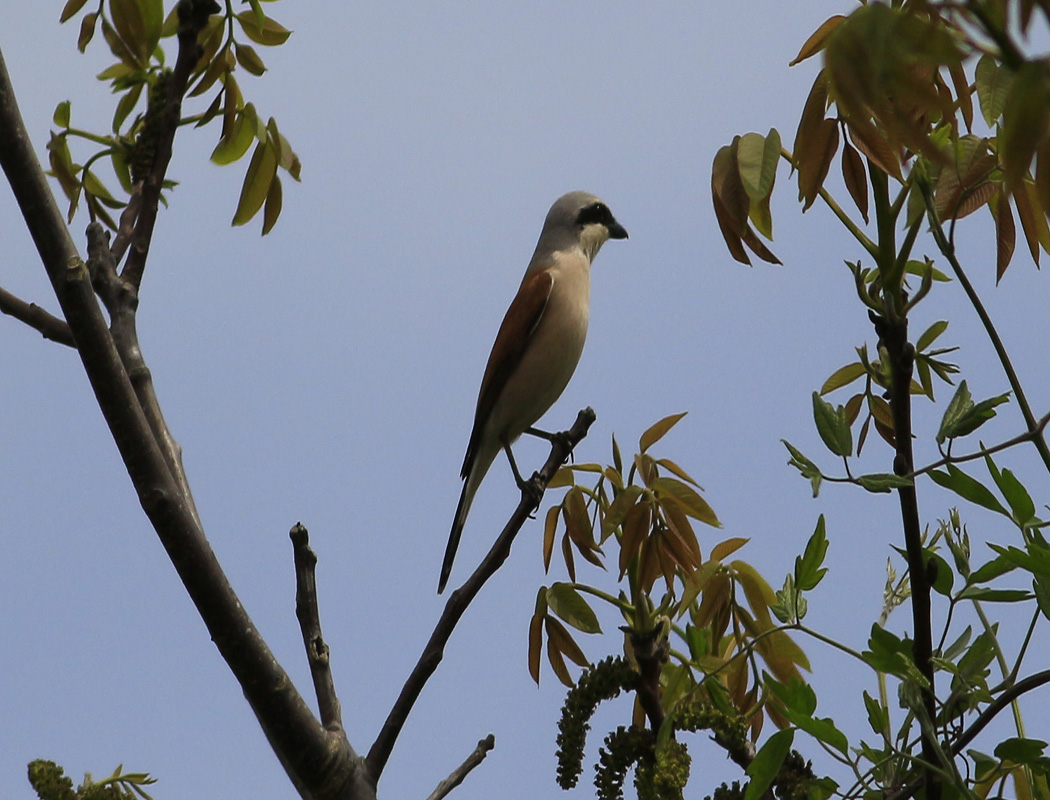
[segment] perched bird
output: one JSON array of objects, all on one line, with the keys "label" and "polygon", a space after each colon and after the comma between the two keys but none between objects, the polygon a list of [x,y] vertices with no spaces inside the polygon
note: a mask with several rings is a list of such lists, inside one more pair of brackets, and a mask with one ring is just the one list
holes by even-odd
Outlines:
[{"label": "perched bird", "polygon": [[465,522],[475,493],[500,449],[505,450],[518,484],[523,483],[509,446],[531,428],[560,396],[576,368],[583,349],[588,323],[590,265],[599,250],[608,239],[626,239],[628,235],[602,200],[590,194],[578,191],[565,194],[554,203],[548,212],[535,250],[518,291],[503,320],[492,349],[479,392],[474,422],[461,473],[464,483],[448,541],[438,587],[439,594],[447,583]]}]

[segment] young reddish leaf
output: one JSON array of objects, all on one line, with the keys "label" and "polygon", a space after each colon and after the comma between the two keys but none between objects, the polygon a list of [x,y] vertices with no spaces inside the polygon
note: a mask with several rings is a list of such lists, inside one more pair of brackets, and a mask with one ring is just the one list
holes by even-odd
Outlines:
[{"label": "young reddish leaf", "polygon": [[962,115],[965,126],[968,132],[972,130],[973,114],[972,94],[969,82],[961,63],[954,63],[949,66],[949,74],[952,80],[956,95],[958,107]]},{"label": "young reddish leaf", "polygon": [[866,223],[868,222],[868,193],[867,176],[863,161],[858,152],[849,143],[847,139],[843,143],[841,164],[844,181],[850,195]]},{"label": "young reddish leaf", "polygon": [[583,493],[580,487],[573,487],[566,494],[563,500],[562,507],[568,535],[583,551],[597,548],[593,533],[590,516],[587,510]]},{"label": "young reddish leaf", "polygon": [[553,639],[550,635],[550,629],[548,626],[548,635],[547,650],[548,660],[556,676],[562,684],[568,687],[572,687],[573,683],[564,660]]},{"label": "young reddish leaf", "polygon": [[589,662],[585,655],[566,628],[556,619],[548,615],[545,619],[545,627],[550,642],[556,645],[558,650],[579,666],[584,667],[588,666]]},{"label": "young reddish leaf", "polygon": [[237,208],[232,222],[234,226],[245,224],[260,210],[269,192],[270,185],[276,174],[277,162],[273,147],[266,143],[259,143],[256,148],[246,174]]},{"label": "young reddish leaf", "polygon": [[749,606],[757,621],[766,629],[773,627],[768,608],[777,602],[775,592],[753,566],[746,562],[735,560],[730,565],[738,582],[742,586]]},{"label": "young reddish leaf", "polygon": [[640,438],[639,445],[640,452],[644,453],[650,447],[658,441],[679,421],[688,413],[686,411],[681,413],[670,415],[658,421],[645,431]]},{"label": "young reddish leaf", "polygon": [[[859,413],[863,400],[864,395],[859,393],[852,396],[847,402],[844,407],[845,415],[847,421],[849,425],[854,424],[859,415]],[[859,444],[858,446],[858,456],[859,454]]]},{"label": "young reddish leaf", "polygon": [[651,508],[647,502],[634,504],[627,513],[623,525],[623,532],[620,540],[619,577],[622,579],[630,565],[631,561],[640,553],[641,547],[649,534],[651,519]]},{"label": "young reddish leaf", "polygon": [[1005,184],[1013,192],[1026,174],[1038,147],[1050,131],[1050,72],[1043,62],[1027,62],[1015,75],[1003,112],[1003,123],[999,141],[999,153],[1004,172]]},{"label": "young reddish leaf", "polygon": [[[540,668],[542,641],[543,614],[537,611],[530,620],[528,639],[528,667],[530,675],[538,686],[540,681]],[[542,587],[539,592],[545,592]]]},{"label": "young reddish leaf", "polygon": [[898,152],[889,142],[881,131],[871,124],[863,124],[856,120],[850,119],[847,123],[851,141],[862,154],[877,167],[886,174],[899,180],[903,181],[900,165],[900,158]]},{"label": "young reddish leaf", "polygon": [[710,557],[711,561],[722,561],[734,552],[735,552],[749,542],[750,538],[737,537],[733,537],[717,544],[712,550]]},{"label": "young reddish leaf", "polygon": [[673,478],[659,477],[652,481],[651,487],[658,495],[672,498],[689,516],[714,527],[722,527],[717,517],[707,502],[691,487],[683,482]]},{"label": "young reddish leaf", "polygon": [[660,458],[655,462],[685,481],[702,490],[702,487],[693,478],[674,462],[669,459]]},{"label": "young reddish leaf", "polygon": [[742,237],[743,243],[755,253],[755,255],[765,262],[778,265],[782,263],[768,249],[757,237],[750,227],[746,227]]},{"label": "young reddish leaf", "polygon": [[846,17],[842,15],[833,15],[823,22],[806,41],[795,58],[788,65],[793,66],[821,51],[827,38]]},{"label": "young reddish leaf", "polygon": [[1024,181],[1017,189],[1013,195],[1022,229],[1033,260],[1038,267],[1039,263],[1040,253],[1040,245],[1047,246],[1048,240],[1048,233],[1046,217],[1041,213],[1037,213],[1033,207],[1034,193],[1034,186],[1028,181]]},{"label": "young reddish leaf", "polygon": [[543,545],[542,550],[544,569],[545,573],[549,571],[557,529],[557,525],[561,509],[560,505],[554,505],[548,510],[545,519]]},{"label": "young reddish leaf", "polygon": [[719,226],[730,252],[737,261],[750,265],[750,261],[741,243],[743,232],[747,225],[750,202],[742,183],[737,168],[736,147],[738,139],[734,139],[733,144],[719,149],[713,161],[711,182],[713,202]]},{"label": "young reddish leaf", "polygon": [[1016,238],[1016,233],[1008,196],[1001,191],[994,203],[993,213],[995,217],[997,252],[997,260],[996,283],[1000,281],[1009,265],[1015,248]]}]

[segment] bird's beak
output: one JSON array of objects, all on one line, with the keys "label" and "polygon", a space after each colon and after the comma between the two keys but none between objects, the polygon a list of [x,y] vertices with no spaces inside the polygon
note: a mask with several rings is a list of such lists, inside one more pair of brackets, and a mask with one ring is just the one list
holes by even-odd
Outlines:
[{"label": "bird's beak", "polygon": [[615,220],[608,224],[607,227],[610,239],[625,239],[629,238],[626,229]]}]

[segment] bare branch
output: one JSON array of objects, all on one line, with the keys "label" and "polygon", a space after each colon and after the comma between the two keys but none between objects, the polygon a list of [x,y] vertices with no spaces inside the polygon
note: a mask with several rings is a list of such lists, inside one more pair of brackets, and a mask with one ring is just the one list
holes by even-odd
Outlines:
[{"label": "bare branch", "polygon": [[69,327],[64,320],[54,316],[36,304],[27,302],[0,287],[0,311],[22,322],[40,332],[45,338],[67,346],[75,348],[75,344]]},{"label": "bare branch", "polygon": [[571,430],[553,435],[551,453],[541,470],[534,474],[523,490],[519,504],[492,547],[479,566],[463,585],[452,593],[421,656],[402,689],[367,757],[368,772],[378,782],[394,744],[420,692],[443,658],[444,647],[462,615],[482,587],[508,557],[512,543],[521,527],[538,507],[547,486],[559,468],[567,461],[573,449],[586,435],[595,418],[594,411],[588,408],[580,412]]},{"label": "bare branch", "polygon": [[72,333],[86,373],[143,508],[216,645],[240,685],[275,752],[301,796],[315,798],[375,798],[375,787],[344,736],[331,734],[320,725],[252,623],[221,569],[188,499],[174,479],[156,441],[92,289],[89,273],[78,253],[25,130],[3,57],[0,51],[0,161]]},{"label": "bare branch", "polygon": [[317,560],[316,554],[309,546],[308,530],[299,522],[289,531],[293,546],[296,580],[296,615],[299,622],[307,655],[318,703],[322,724],[328,731],[342,731],[341,709],[330,668],[330,656],[329,649],[322,636],[317,598],[315,571]]},{"label": "bare branch", "polygon": [[479,741],[477,747],[465,761],[444,780],[440,783],[426,800],[441,800],[445,797],[463,781],[467,774],[482,762],[490,751],[494,748],[495,740],[493,735],[489,734],[486,738]]}]

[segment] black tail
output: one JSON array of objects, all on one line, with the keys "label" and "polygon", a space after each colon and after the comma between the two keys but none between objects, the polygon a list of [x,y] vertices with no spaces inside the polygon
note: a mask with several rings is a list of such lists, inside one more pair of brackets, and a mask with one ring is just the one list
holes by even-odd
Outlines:
[{"label": "black tail", "polygon": [[438,585],[438,594],[442,593],[450,576],[454,559],[458,548],[466,518],[472,500],[472,496],[468,498],[468,492],[471,482],[468,477],[464,484],[456,511],[445,553]]}]

